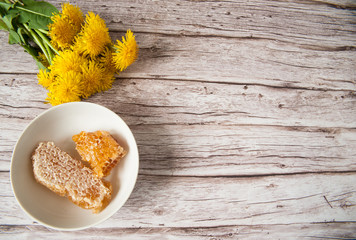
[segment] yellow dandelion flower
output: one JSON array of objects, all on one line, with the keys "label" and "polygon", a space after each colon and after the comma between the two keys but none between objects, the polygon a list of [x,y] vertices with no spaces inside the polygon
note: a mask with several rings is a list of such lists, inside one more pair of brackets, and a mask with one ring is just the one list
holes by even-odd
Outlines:
[{"label": "yellow dandelion flower", "polygon": [[122,37],[122,42],[121,42],[117,39],[117,44],[113,46],[116,50],[116,51],[113,55],[113,59],[118,70],[122,71],[124,70],[136,60],[138,55],[138,46],[136,42],[135,37],[131,31],[132,30],[128,30],[125,36],[126,38]]},{"label": "yellow dandelion flower", "polygon": [[51,41],[54,46],[58,46],[59,49],[64,49],[70,47],[72,44],[78,31],[74,26],[72,22],[67,16],[62,16],[61,14],[57,14],[51,17],[52,23],[48,25],[49,29],[49,35],[51,39]]},{"label": "yellow dandelion flower", "polygon": [[99,87],[99,91],[105,91],[110,89],[115,79],[115,74],[117,70],[115,64],[113,60],[113,55],[114,51],[111,47],[107,47],[98,59],[99,64],[103,69],[103,74],[100,83]]},{"label": "yellow dandelion flower", "polygon": [[42,85],[43,87],[48,89],[54,81],[54,77],[52,73],[47,71],[48,70],[40,69],[39,73],[37,74],[38,80],[38,84]]},{"label": "yellow dandelion flower", "polygon": [[56,90],[57,96],[65,102],[80,101],[80,97],[82,94],[82,75],[79,73],[72,71],[70,71],[65,73],[58,77],[58,84],[56,84]]},{"label": "yellow dandelion flower", "polygon": [[114,52],[112,48],[107,47],[102,53],[98,60],[100,64],[105,70],[106,71],[114,73],[116,72],[116,67],[113,58],[113,54]]},{"label": "yellow dandelion flower", "polygon": [[69,71],[62,74],[57,77],[57,81],[53,84],[51,85],[49,89],[50,91],[46,100],[53,105],[57,105],[68,102],[80,101],[81,100],[82,90],[82,75],[79,73],[73,71]]},{"label": "yellow dandelion flower", "polygon": [[48,103],[52,105],[53,106],[59,105],[63,103],[61,100],[56,97],[54,92],[50,91],[47,94],[47,98],[45,100],[47,101],[44,103]]},{"label": "yellow dandelion flower", "polygon": [[88,64],[86,64],[82,65],[83,85],[83,98],[87,98],[100,90],[100,87],[101,79],[103,75],[103,69],[94,61],[89,60]]},{"label": "yellow dandelion flower", "polygon": [[71,21],[73,25],[74,28],[76,29],[77,33],[81,30],[81,27],[84,22],[84,17],[82,12],[78,6],[74,6],[68,3],[64,3],[62,6],[62,14],[63,16],[67,16]]},{"label": "yellow dandelion flower", "polygon": [[107,45],[111,44],[111,39],[109,35],[109,31],[103,19],[101,19],[99,15],[95,15],[93,12],[89,12],[86,16],[86,22],[83,27],[81,32],[79,33],[79,37],[76,38],[76,42],[75,46],[78,50],[86,55],[89,55],[90,57],[94,57],[100,54],[104,50]]},{"label": "yellow dandelion flower", "polygon": [[115,72],[109,71],[107,71],[107,70],[103,72],[101,80],[100,79],[99,89],[100,93],[102,91],[106,91],[110,89],[111,89],[113,83],[115,79]]},{"label": "yellow dandelion flower", "polygon": [[85,64],[87,61],[87,59],[81,55],[76,51],[70,50],[63,50],[65,51],[60,51],[59,54],[54,57],[52,61],[52,65],[49,68],[54,75],[59,75],[66,72],[71,71],[77,72],[79,73],[82,71],[81,66]]}]

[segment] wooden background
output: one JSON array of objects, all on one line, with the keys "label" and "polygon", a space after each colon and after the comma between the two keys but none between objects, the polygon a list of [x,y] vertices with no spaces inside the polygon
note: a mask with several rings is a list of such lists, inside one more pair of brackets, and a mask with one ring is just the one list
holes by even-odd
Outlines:
[{"label": "wooden background", "polygon": [[[7,33],[0,31],[0,179],[1,183],[0,212],[0,239],[202,239],[207,240],[230,239],[356,239],[356,1],[351,0],[229,1],[165,1],[143,0],[119,1],[90,0],[86,1],[70,1],[86,12],[92,10],[106,20],[113,39],[119,39],[129,27],[134,32],[140,48],[139,60],[118,78],[112,89],[87,100],[108,107],[122,117],[131,128],[138,143],[140,155],[140,168],[137,184],[127,203],[111,218],[95,227],[77,232],[62,232],[46,228],[31,220],[18,206],[11,189],[9,173],[12,150],[19,136],[30,121],[51,106],[43,104],[47,92],[36,83],[37,68],[33,60],[19,46],[7,44]],[[59,8],[60,1],[49,1]]]}]

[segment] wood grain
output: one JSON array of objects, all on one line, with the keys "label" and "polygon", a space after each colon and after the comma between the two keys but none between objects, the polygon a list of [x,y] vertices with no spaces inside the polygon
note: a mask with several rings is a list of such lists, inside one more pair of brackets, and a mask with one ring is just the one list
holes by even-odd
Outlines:
[{"label": "wood grain", "polygon": [[[242,41],[228,38],[219,38],[211,37],[201,38],[185,36],[177,36],[137,33],[137,40],[140,47],[139,60],[118,78],[132,78],[155,79],[206,82],[229,83],[233,85],[247,85],[270,86],[282,88],[297,89],[342,90],[355,91],[356,69],[356,53],[355,49],[334,50],[330,49],[320,50],[310,49],[270,40],[262,40],[250,39]],[[6,43],[7,35],[1,31],[0,36],[0,48],[2,48],[0,73],[37,73],[38,69],[34,62],[28,54],[24,52],[20,46],[10,46]],[[122,34],[113,32],[113,39],[119,39]]]},{"label": "wood grain", "polygon": [[63,239],[92,239],[96,236],[104,237],[106,239],[114,239],[123,238],[129,240],[145,239],[152,240],[159,239],[168,240],[184,240],[188,239],[203,240],[240,239],[255,240],[255,238],[272,240],[279,239],[284,239],[288,240],[297,239],[353,239],[355,235],[354,230],[356,227],[356,223],[344,223],[332,222],[330,223],[296,224],[284,224],[248,225],[222,226],[198,228],[168,228],[164,227],[156,228],[149,228],[145,227],[139,228],[99,228],[97,227],[72,233],[56,231],[52,231],[44,227],[36,225],[31,225],[27,226],[21,225],[1,225],[0,229],[8,240],[17,239],[26,239],[30,238],[34,235],[38,238]]},{"label": "wood grain", "polygon": [[[355,96],[346,91],[333,91],[329,92],[306,90],[283,89],[260,86],[241,86],[235,85],[224,87],[220,84],[191,82],[169,81],[169,84],[160,80],[118,80],[113,89],[105,93],[94,96],[89,100],[98,102],[119,114],[132,128],[142,154],[142,173],[170,175],[235,175],[250,175],[334,171],[355,171],[356,142],[355,127],[356,119]],[[21,132],[31,120],[49,106],[44,104],[42,99],[46,93],[36,82],[32,75],[2,75],[7,77],[0,89],[4,94],[0,99],[5,103],[7,99],[12,99],[11,103],[1,104],[0,117],[4,122],[11,118],[10,122],[0,128],[9,140],[3,139],[0,144],[1,155],[0,169],[8,170],[12,150]]]},{"label": "wood grain", "polygon": [[[119,3],[112,1],[75,1],[85,12],[93,10],[106,20],[111,31],[126,31],[127,27],[137,32],[160,33],[174,35],[190,35],[202,37],[207,36],[220,36],[234,38],[263,38],[289,42],[291,44],[312,45],[322,47],[336,47],[355,46],[354,38],[355,34],[353,10],[356,6],[354,1],[274,1],[262,2],[257,0],[245,1],[172,1],[139,0],[123,1]],[[59,6],[58,1],[52,1],[55,5]]]},{"label": "wood grain", "polygon": [[300,173],[313,172],[356,171],[355,159],[356,154],[355,150],[356,143],[355,132],[342,130],[337,133],[324,132],[319,129],[307,128],[296,128],[265,126],[253,126],[213,127],[207,126],[203,127],[199,126],[187,126],[183,128],[178,126],[152,127],[134,127],[133,131],[138,141],[139,149],[142,154],[140,173],[163,175],[214,176],[238,176]]},{"label": "wood grain", "polygon": [[[189,176],[238,176],[300,173],[350,171],[356,171],[356,164],[354,160],[356,155],[356,145],[355,130],[327,128],[297,127],[263,126],[244,125],[232,126],[189,125],[185,126],[165,125],[144,125],[131,127],[139,147],[140,156],[140,173],[160,175]],[[22,130],[17,127],[21,124],[25,126],[28,121],[19,119],[5,129],[1,129],[2,133],[13,137],[13,141],[1,141],[0,147],[2,155],[1,154],[0,170],[9,171],[12,150]]]},{"label": "wood grain", "polygon": [[[228,177],[179,177],[140,175],[132,195],[123,207],[109,219],[97,226],[106,228],[111,227],[135,228],[144,227],[204,227],[273,224],[300,224],[315,222],[336,222],[355,221],[356,195],[354,184],[356,177],[353,173],[341,173],[337,174],[302,174],[281,176],[247,177],[232,178]],[[0,225],[21,225],[32,224],[32,220],[24,214],[15,201],[10,186],[2,190],[1,207]],[[2,184],[10,182],[8,173],[0,173]],[[68,201],[64,197],[62,201]]]},{"label": "wood grain", "polygon": [[[356,112],[355,106],[356,102],[355,93],[348,91],[323,91],[284,89],[261,86],[233,85],[226,84],[178,81],[166,81],[145,79],[125,80],[119,79],[115,84],[113,88],[107,92],[95,95],[89,101],[98,102],[116,112],[127,120],[129,125],[146,124],[201,124],[226,125],[247,124],[264,125],[332,127],[355,128]],[[47,92],[41,86],[37,85],[35,75],[1,75],[3,80],[0,88],[4,93],[0,97],[4,104],[0,112],[1,116],[10,116],[14,118],[20,118],[33,119],[37,114],[51,106],[44,104]],[[8,103],[5,99],[11,99]]]},{"label": "wood grain", "polygon": [[[112,89],[86,100],[106,106],[122,117],[132,130],[137,141],[140,154],[140,166],[138,182],[128,202],[112,217],[96,227],[76,232],[55,231],[41,226],[26,215],[19,207],[12,192],[9,174],[12,151],[23,129],[38,115],[51,106],[43,103],[47,92],[36,83],[37,67],[32,59],[21,47],[7,44],[7,33],[0,31],[0,183],[2,190],[0,201],[0,238],[9,239],[192,239],[356,239],[356,217],[356,94],[356,4],[354,0],[234,1],[166,1],[144,0],[116,1],[102,0],[74,1],[85,12],[93,10],[105,19],[113,39],[120,39],[128,27],[135,32],[140,48],[139,60],[126,71],[118,76]],[[60,1],[51,1],[55,6],[60,7]]]},{"label": "wood grain", "polygon": [[[306,224],[311,222],[315,223],[355,221],[356,193],[354,188],[355,174],[309,174],[282,176],[226,178],[219,177],[211,178],[187,177],[177,177],[142,175],[139,178],[134,191],[124,207],[103,223],[98,225],[98,228],[132,228],[169,227],[206,228],[220,226],[228,226],[232,227],[243,225],[255,226],[264,225]],[[1,212],[0,225],[22,225],[33,224],[32,220],[25,215],[14,200],[10,188],[5,188],[1,198]],[[0,173],[2,183],[9,181],[8,173]],[[68,201],[64,197],[62,201]],[[171,201],[173,195],[175,200]]]}]

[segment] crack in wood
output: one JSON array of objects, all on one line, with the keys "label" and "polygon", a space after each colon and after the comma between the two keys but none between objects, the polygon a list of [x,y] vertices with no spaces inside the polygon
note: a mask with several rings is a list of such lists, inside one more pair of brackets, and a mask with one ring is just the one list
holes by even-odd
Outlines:
[{"label": "crack in wood", "polygon": [[[354,91],[350,89],[330,89],[322,87],[303,87],[293,86],[289,84],[290,83],[299,83],[294,81],[290,82],[286,85],[271,85],[259,83],[234,82],[224,81],[219,81],[200,79],[188,79],[167,77],[163,75],[159,75],[149,76],[150,75],[139,77],[125,76],[119,75],[116,79],[127,80],[144,81],[148,80],[155,81],[166,81],[189,82],[199,83],[214,84],[225,85],[248,86],[257,86],[269,88],[282,89],[304,90],[307,91],[319,91],[323,92],[327,91],[340,92],[347,92],[351,93]],[[38,73],[31,73],[16,73],[19,75],[30,75],[34,76]],[[12,72],[0,72],[0,75],[5,74],[3,75],[16,74]],[[343,82],[348,83],[354,83],[354,80],[343,80]],[[286,80],[278,79],[271,79],[275,81],[286,82]],[[324,81],[328,81],[327,79],[323,79]],[[335,81],[334,79],[329,81]],[[40,102],[39,100],[34,102]]]},{"label": "crack in wood", "polygon": [[325,195],[323,197],[330,207],[333,208],[329,201],[328,200]]},{"label": "crack in wood", "polygon": [[300,172],[294,172],[280,173],[258,174],[247,175],[249,174],[242,175],[244,174],[236,175],[191,175],[187,174],[175,175],[164,175],[160,174],[144,173],[140,172],[139,175],[146,176],[150,176],[165,177],[169,176],[170,177],[175,177],[180,178],[178,177],[195,178],[262,178],[267,177],[282,176],[287,176],[308,175],[320,175],[341,174],[345,174],[347,175],[352,174],[356,174],[356,170],[352,170],[348,171],[314,171],[306,172],[308,171]]},{"label": "crack in wood", "polygon": [[297,200],[304,199],[317,196],[321,194],[322,193],[317,194],[314,194],[306,196],[292,198],[280,199],[271,201],[257,202],[252,202],[248,204],[254,205],[270,203],[277,203],[281,201],[283,202],[284,201],[293,201]]}]

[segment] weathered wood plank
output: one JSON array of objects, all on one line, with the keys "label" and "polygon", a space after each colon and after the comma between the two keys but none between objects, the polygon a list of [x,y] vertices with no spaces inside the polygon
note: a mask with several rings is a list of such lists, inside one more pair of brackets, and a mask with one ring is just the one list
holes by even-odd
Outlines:
[{"label": "weathered wood plank", "polygon": [[[248,125],[230,126],[198,125],[188,125],[183,127],[179,125],[138,125],[131,128],[138,144],[140,155],[140,173],[146,174],[184,176],[240,176],[313,172],[356,171],[356,130],[328,128],[299,127],[261,126]],[[4,126],[0,129],[3,135],[0,144],[0,170],[9,171],[12,150],[22,130],[17,127],[23,126],[29,121],[21,120],[15,120],[15,122]]]},{"label": "weathered wood plank", "polygon": [[[251,126],[247,125],[233,126],[188,125],[183,127],[172,125],[146,125],[142,126],[131,126],[139,147],[140,155],[140,173],[149,174],[182,176],[180,175],[213,176],[240,176],[313,172],[355,171],[356,167],[356,137],[355,130],[305,127]],[[19,126],[25,127],[28,121],[20,120],[16,121],[1,128],[2,135],[0,145],[0,170],[9,171],[12,151],[22,130]]]},{"label": "weathered wood plank", "polygon": [[[234,85],[202,82],[168,81],[141,79],[125,80],[117,80],[113,88],[106,92],[91,97],[89,101],[99,103],[113,110],[125,119],[130,125],[145,124],[204,124],[233,125],[242,124],[265,125],[302,126],[356,128],[356,95],[349,91],[321,91],[275,88],[251,85]],[[43,104],[47,92],[36,84],[36,77],[32,75],[1,75],[2,79],[0,87],[1,92],[0,101],[4,103],[0,110],[1,117],[33,119],[37,114],[50,106]]]},{"label": "weathered wood plank", "polygon": [[[113,216],[112,220],[116,221],[111,225],[109,220],[105,225],[112,226],[119,221],[129,221],[126,226],[130,226],[131,213],[142,217],[133,220],[139,223],[131,225],[148,226],[152,223],[156,226],[178,226],[182,225],[191,226],[208,226],[246,224],[264,224],[309,222],[338,221],[355,221],[356,193],[354,183],[356,179],[356,174],[331,175],[308,175],[286,176],[276,176],[261,178],[175,178],[144,176],[139,179],[136,190],[122,212]],[[164,200],[166,197],[171,199],[174,195],[175,201]],[[148,211],[146,217],[144,213],[146,206]],[[158,193],[159,199],[155,198]],[[331,205],[327,204],[326,198]]]},{"label": "weathered wood plank", "polygon": [[[140,157],[140,173],[149,174],[182,176],[180,175],[197,176],[239,176],[315,172],[356,171],[356,130],[352,129],[323,128],[309,127],[291,127],[247,125],[229,126],[199,125],[188,125],[183,127],[179,125],[140,125],[131,127],[139,147]],[[2,133],[0,144],[0,170],[9,171],[12,151],[19,136],[28,121],[14,118],[14,122],[4,125],[0,129]]]},{"label": "weathered wood plank", "polygon": [[298,173],[305,172],[356,171],[356,138],[355,131],[343,130],[339,129],[331,132],[325,129],[263,126],[237,126],[227,127],[201,126],[181,126],[134,126],[133,130],[138,142],[141,155],[141,173],[163,175],[217,176],[240,176],[272,174]]},{"label": "weathered wood plank", "polygon": [[[264,1],[255,0],[249,1],[167,1],[145,0],[121,1],[107,1],[103,0],[97,1],[75,1],[85,12],[94,11],[104,18],[112,31],[125,31],[128,27],[138,32],[159,33],[178,35],[219,36],[238,38],[263,38],[321,47],[336,47],[355,46],[355,19],[354,12],[356,5],[354,1]],[[58,7],[59,1],[50,1]]]},{"label": "weathered wood plank", "polygon": [[95,238],[114,239],[124,238],[125,240],[152,239],[186,240],[186,239],[205,240],[243,239],[247,240],[264,239],[286,239],[284,240],[295,239],[352,239],[356,238],[355,230],[356,223],[352,222],[344,223],[333,222],[329,223],[292,224],[272,225],[274,224],[258,225],[248,225],[222,226],[202,228],[167,228],[163,227],[157,228],[104,228],[97,228],[97,227],[75,232],[54,231],[38,225],[6,225],[0,226],[0,235],[9,240],[14,239],[29,239],[34,235],[39,239],[90,239]]},{"label": "weathered wood plank", "polygon": [[[260,40],[252,39],[242,40],[218,38],[203,38],[180,36],[169,36],[153,34],[140,34],[136,35],[140,46],[140,55],[138,61],[118,77],[121,78],[177,79],[181,80],[202,81],[241,84],[251,84],[267,86],[329,90],[350,90],[355,91],[356,69],[356,53],[353,49],[341,51],[330,49],[316,50],[271,40]],[[0,73],[37,73],[38,69],[34,62],[28,54],[24,52],[20,46],[11,46],[6,43],[7,36],[6,32],[0,32],[0,48],[3,52],[0,56]],[[114,39],[120,37],[120,33],[114,33]]]},{"label": "weathered wood plank", "polygon": [[[356,221],[356,190],[355,185],[356,177],[355,173],[341,174],[310,174],[238,178],[220,178],[178,177],[143,175],[139,176],[135,189],[126,204],[108,220],[97,227],[101,228],[173,227],[202,227],[277,224],[300,224],[316,222],[333,222]],[[0,201],[0,225],[26,225],[33,223],[21,210],[15,201],[9,185],[9,174],[5,172],[0,172],[0,182],[4,187]]]}]

